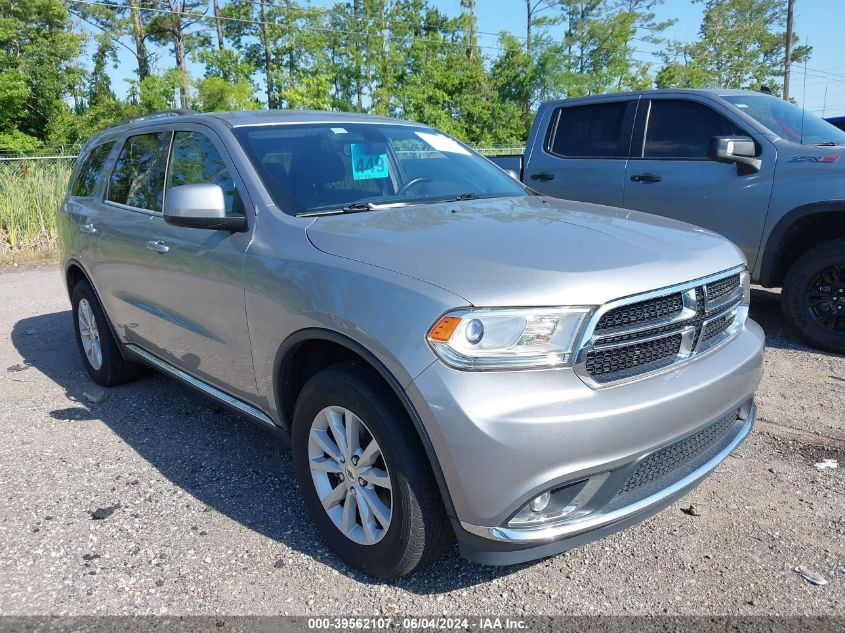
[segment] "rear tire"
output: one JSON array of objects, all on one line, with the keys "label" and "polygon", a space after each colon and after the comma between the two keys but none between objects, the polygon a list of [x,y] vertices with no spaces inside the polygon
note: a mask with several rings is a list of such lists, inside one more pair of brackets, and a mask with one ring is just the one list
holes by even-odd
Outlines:
[{"label": "rear tire", "polygon": [[782,305],[786,321],[807,343],[820,349],[841,354],[845,353],[845,239],[835,239],[821,244],[808,250],[793,263],[783,282]]},{"label": "rear tire", "polygon": [[104,312],[90,284],[85,280],[80,280],[73,288],[71,301],[75,336],[78,348],[87,372],[94,381],[103,386],[114,386],[134,380],[142,374],[144,368],[140,365],[128,362],[122,356],[119,346],[113,335]]},{"label": "rear tire", "polygon": [[[347,362],[321,370],[306,383],[296,403],[292,431],[292,451],[299,486],[312,519],[323,538],[345,562],[369,575],[389,579],[401,577],[434,559],[451,540],[452,534],[439,492],[424,451],[407,415],[377,375],[358,362]],[[371,441],[376,443],[380,457],[372,459],[375,450],[367,451]],[[331,460],[327,446],[338,455]],[[325,465],[315,469],[316,461]]]}]

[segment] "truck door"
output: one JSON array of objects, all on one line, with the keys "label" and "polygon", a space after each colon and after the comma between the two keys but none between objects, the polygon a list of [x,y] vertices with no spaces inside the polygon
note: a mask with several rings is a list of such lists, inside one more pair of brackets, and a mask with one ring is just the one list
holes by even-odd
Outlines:
[{"label": "truck door", "polygon": [[622,204],[626,166],[635,115],[637,100],[629,97],[594,103],[577,102],[572,105],[561,105],[546,114],[545,134],[535,140],[535,146],[526,157],[524,180],[525,184],[541,193],[560,198],[617,206]]},{"label": "truck door", "polygon": [[[773,183],[775,155],[772,145],[745,128],[727,112],[719,112],[708,102],[693,97],[663,96],[641,101],[630,159],[627,166],[623,207],[665,216],[698,225],[723,235],[740,247],[745,254],[752,270],[757,256]],[[755,139],[763,166],[759,172],[741,171],[735,165],[710,161],[707,156],[710,139],[715,136],[747,136]]]}]

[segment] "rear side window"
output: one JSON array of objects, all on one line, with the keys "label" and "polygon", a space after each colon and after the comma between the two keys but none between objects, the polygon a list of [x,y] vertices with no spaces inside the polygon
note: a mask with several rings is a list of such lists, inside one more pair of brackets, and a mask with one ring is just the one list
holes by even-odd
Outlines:
[{"label": "rear side window", "polygon": [[223,160],[215,146],[207,136],[196,132],[177,132],[174,138],[168,172],[167,190],[181,185],[210,183],[219,185],[223,191],[227,214],[243,215],[243,207],[233,179]]},{"label": "rear side window", "polygon": [[163,189],[167,147],[171,134],[167,132],[137,135],[128,137],[113,168],[109,184],[108,200],[133,207],[159,212],[162,210]]},{"label": "rear side window", "polygon": [[616,101],[615,102],[562,108],[558,111],[558,117],[550,147],[553,154],[570,157],[607,158],[627,157],[630,140],[630,131],[626,117],[629,101]]},{"label": "rear side window", "polygon": [[742,130],[721,115],[705,105],[693,101],[673,100],[653,100],[651,104],[648,120],[643,156],[647,158],[683,158],[706,159],[710,141],[713,136],[728,136],[747,135]]},{"label": "rear side window", "polygon": [[71,195],[77,197],[87,197],[93,195],[96,185],[100,181],[105,163],[115,142],[111,141],[106,143],[99,145],[92,149],[84,160],[76,178],[71,188]]}]

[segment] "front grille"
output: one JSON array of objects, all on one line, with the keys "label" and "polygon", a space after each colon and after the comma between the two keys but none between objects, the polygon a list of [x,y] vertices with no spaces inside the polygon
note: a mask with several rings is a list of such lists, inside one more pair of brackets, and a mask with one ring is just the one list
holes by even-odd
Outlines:
[{"label": "front grille", "polygon": [[665,294],[652,293],[645,299],[636,296],[611,303],[605,313],[600,310],[592,330],[587,335],[579,353],[579,362],[575,370],[590,384],[600,386],[632,379],[642,374],[661,370],[718,344],[724,341],[737,317],[737,308],[742,300],[740,274],[727,273],[665,290]]},{"label": "front grille", "polygon": [[677,354],[680,348],[682,337],[680,333],[671,336],[658,339],[654,341],[644,342],[606,350],[592,351],[587,354],[586,366],[588,371],[591,375],[596,376],[629,370],[642,365],[649,365]]},{"label": "front grille", "polygon": [[622,306],[609,311],[602,316],[596,326],[596,332],[621,326],[638,324],[660,319],[670,318],[680,313],[683,307],[682,293],[675,293],[670,295]]},{"label": "front grille", "polygon": [[726,296],[738,288],[740,284],[740,274],[735,274],[720,280],[707,284],[707,294],[708,302],[713,303]]},{"label": "front grille", "polygon": [[735,314],[731,312],[707,323],[704,327],[701,334],[701,344],[707,343],[712,339],[725,331],[729,328],[735,318]]},{"label": "front grille", "polygon": [[617,494],[621,495],[650,483],[685,465],[711,447],[732,428],[738,417],[738,410],[735,410],[704,429],[674,444],[668,446],[647,456],[641,460],[632,474],[626,481]]}]

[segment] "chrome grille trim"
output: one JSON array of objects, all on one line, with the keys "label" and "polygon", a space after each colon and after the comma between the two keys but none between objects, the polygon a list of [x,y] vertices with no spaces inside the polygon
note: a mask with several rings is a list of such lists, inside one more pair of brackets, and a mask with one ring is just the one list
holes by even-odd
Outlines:
[{"label": "chrome grille trim", "polygon": [[[747,314],[747,306],[743,305],[744,290],[741,279],[746,267],[739,266],[712,275],[676,285],[612,301],[599,307],[591,316],[585,327],[575,355],[574,371],[589,386],[597,389],[637,380],[673,369],[695,357],[714,350],[738,334]],[[607,313],[627,306],[674,295],[679,293],[683,296],[683,309],[667,318],[654,318],[616,327],[606,327],[607,319],[602,319]],[[659,346],[662,340],[682,334],[682,342],[676,354],[650,362],[623,367],[618,370],[597,372],[597,352],[617,349],[624,360],[624,347],[630,347],[635,358],[648,358],[648,354],[643,352],[642,344],[652,342]],[[626,365],[631,365],[630,359],[626,359]]]}]

